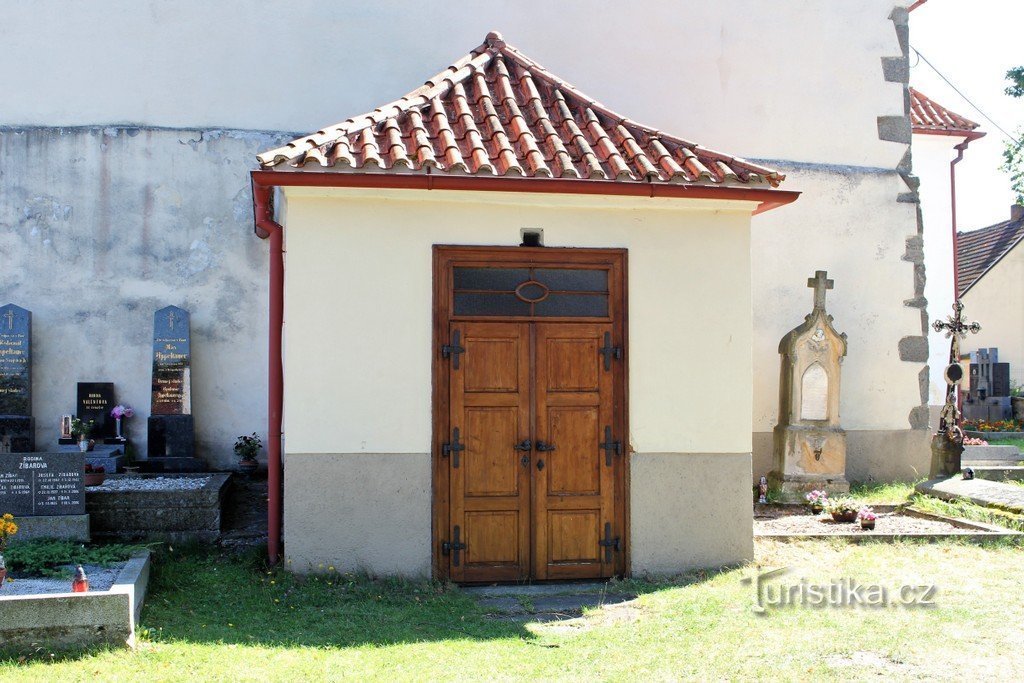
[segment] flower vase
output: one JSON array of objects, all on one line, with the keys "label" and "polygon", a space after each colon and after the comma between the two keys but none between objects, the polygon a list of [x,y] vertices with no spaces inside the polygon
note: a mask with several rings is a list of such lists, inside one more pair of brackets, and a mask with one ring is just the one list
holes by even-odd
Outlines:
[{"label": "flower vase", "polygon": [[4,558],[1,552],[0,555],[0,589],[2,589],[6,578],[7,571]]},{"label": "flower vase", "polygon": [[115,418],[116,439],[122,439],[122,418]]},{"label": "flower vase", "polygon": [[861,519],[861,528],[865,530],[874,530],[875,526],[875,520],[867,520]]},{"label": "flower vase", "polygon": [[89,448],[89,441],[86,439],[81,439],[78,444],[81,452],[87,452]]}]

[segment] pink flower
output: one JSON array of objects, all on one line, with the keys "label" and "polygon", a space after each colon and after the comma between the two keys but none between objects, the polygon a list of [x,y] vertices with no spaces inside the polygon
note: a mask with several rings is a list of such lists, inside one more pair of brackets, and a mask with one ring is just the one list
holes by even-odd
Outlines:
[{"label": "pink flower", "polygon": [[112,409],[110,415],[116,419],[129,418],[133,417],[135,413],[134,409],[131,406],[120,404]]}]

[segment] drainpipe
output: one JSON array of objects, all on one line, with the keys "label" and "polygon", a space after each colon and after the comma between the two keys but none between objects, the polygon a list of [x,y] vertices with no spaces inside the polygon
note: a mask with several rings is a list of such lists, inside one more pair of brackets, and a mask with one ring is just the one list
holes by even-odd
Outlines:
[{"label": "drainpipe", "polygon": [[956,199],[956,180],[955,167],[963,158],[964,153],[970,142],[984,136],[983,132],[974,132],[966,135],[962,143],[958,144],[954,148],[958,153],[956,158],[950,162],[951,210],[951,223],[953,254],[953,270],[954,300],[959,300],[958,249]]},{"label": "drainpipe", "polygon": [[281,447],[282,443],[283,381],[283,359],[282,355],[284,276],[283,249],[283,227],[274,220],[271,194],[274,189],[270,186],[258,184],[254,177],[252,185],[256,231],[259,236],[270,239],[269,288],[268,390],[268,560],[272,565],[278,563],[281,557],[282,523],[282,502],[283,496]]}]

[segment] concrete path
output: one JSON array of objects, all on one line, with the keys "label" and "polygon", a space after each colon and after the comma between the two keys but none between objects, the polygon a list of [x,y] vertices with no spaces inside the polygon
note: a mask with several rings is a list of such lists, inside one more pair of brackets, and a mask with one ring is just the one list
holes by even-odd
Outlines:
[{"label": "concrete path", "polygon": [[628,603],[637,597],[635,593],[619,591],[605,582],[531,585],[487,586],[462,587],[462,591],[472,596],[475,600],[492,618],[516,621],[543,622],[566,620],[580,617],[585,609],[592,609]]},{"label": "concrete path", "polygon": [[1024,513],[1024,486],[981,479],[964,480],[959,476],[946,479],[933,479],[918,484],[916,488],[919,492],[945,500],[960,498],[969,500],[975,504],[994,507],[1018,513]]}]

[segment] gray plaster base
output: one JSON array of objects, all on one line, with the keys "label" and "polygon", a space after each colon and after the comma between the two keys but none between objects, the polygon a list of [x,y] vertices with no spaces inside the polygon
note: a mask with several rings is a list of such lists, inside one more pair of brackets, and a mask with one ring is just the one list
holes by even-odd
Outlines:
[{"label": "gray plaster base", "polygon": [[134,646],[135,628],[144,601],[150,573],[150,551],[141,551],[128,561],[109,590],[104,592],[70,593],[39,595],[0,596],[0,652],[15,652],[27,648],[67,649],[100,646]]},{"label": "gray plaster base", "polygon": [[85,514],[81,515],[35,516],[17,517],[18,529],[17,541],[44,538],[54,538],[82,542],[90,542],[90,515]]},{"label": "gray plaster base", "polygon": [[[889,482],[894,481],[913,482],[927,475],[929,471],[931,455],[929,446],[932,433],[927,430],[863,430],[847,429],[846,434],[847,451],[846,460],[846,480],[853,483],[864,482]],[[773,450],[773,435],[770,431],[753,433],[753,461],[752,484],[756,484],[760,476],[767,475],[774,467]]]}]

